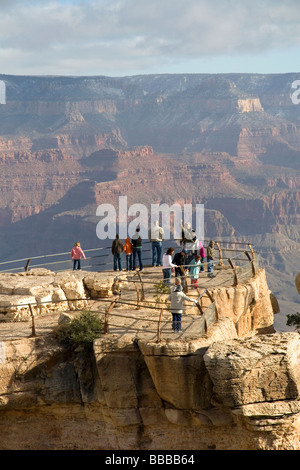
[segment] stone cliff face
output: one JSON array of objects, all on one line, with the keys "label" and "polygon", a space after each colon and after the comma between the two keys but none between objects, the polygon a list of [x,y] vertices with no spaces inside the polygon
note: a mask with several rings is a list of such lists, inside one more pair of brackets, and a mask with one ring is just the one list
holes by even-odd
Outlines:
[{"label": "stone cliff face", "polygon": [[81,351],[73,358],[55,342],[48,338],[21,340],[6,343],[6,357],[10,358],[2,369],[1,382],[1,406],[1,449],[149,449],[183,450],[193,449],[256,450],[299,449],[298,423],[299,419],[299,334],[263,335],[252,339],[237,340],[228,320],[218,325],[227,340],[219,342],[220,334],[215,330],[210,333],[216,341],[209,346],[207,341],[193,341],[183,344],[172,342],[163,347],[133,342],[131,338],[98,340],[94,347],[94,358],[91,363]]},{"label": "stone cliff face", "polygon": [[[300,449],[299,418],[300,371],[299,366],[300,342],[298,333],[275,333],[272,329],[274,309],[264,271],[260,269],[255,276],[236,287],[222,287],[211,290],[218,312],[218,321],[210,325],[203,337],[177,338],[157,342],[149,340],[142,334],[111,332],[94,341],[93,350],[89,352],[80,347],[74,351],[61,344],[51,335],[22,339],[7,339],[1,343],[0,388],[0,449],[50,449],[203,450],[214,449],[221,450]],[[269,334],[260,334],[267,329]]]}]

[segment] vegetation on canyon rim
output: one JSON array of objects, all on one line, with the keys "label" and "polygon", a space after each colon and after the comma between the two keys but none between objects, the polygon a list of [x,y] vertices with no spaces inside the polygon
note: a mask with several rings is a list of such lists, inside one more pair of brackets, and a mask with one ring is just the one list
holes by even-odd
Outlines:
[{"label": "vegetation on canyon rim", "polygon": [[92,343],[100,334],[103,330],[103,323],[97,314],[90,311],[82,311],[80,315],[72,320],[68,323],[60,326],[56,331],[56,336],[60,341],[68,343],[73,346],[82,345],[88,345]]},{"label": "vegetation on canyon rim", "polygon": [[300,333],[300,313],[298,312],[295,314],[287,314],[287,326],[294,326],[296,330],[296,331]]}]

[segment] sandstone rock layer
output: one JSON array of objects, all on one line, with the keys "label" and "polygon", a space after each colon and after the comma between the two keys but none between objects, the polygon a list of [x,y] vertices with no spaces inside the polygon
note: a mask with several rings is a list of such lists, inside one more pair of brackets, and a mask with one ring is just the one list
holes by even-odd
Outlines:
[{"label": "sandstone rock layer", "polygon": [[[263,270],[259,270],[256,274],[242,284],[235,287],[222,287],[210,290],[218,308],[218,318],[201,337],[169,337],[158,342],[149,339],[146,334],[115,330],[98,338],[90,350],[80,347],[72,351],[50,334],[29,338],[0,340],[0,449],[23,449],[202,450],[215,449],[219,450],[300,449],[299,423],[300,419],[300,339],[298,333],[280,333],[260,334],[265,327],[272,325],[273,305]],[[80,273],[76,279],[73,273],[55,275],[50,272],[40,273],[40,285],[46,275],[48,286],[70,293],[72,316],[80,306],[73,303],[74,288],[79,286],[80,294],[85,278],[85,287],[103,294],[105,279],[100,282],[100,274]],[[15,290],[25,296],[37,288],[32,276],[25,277],[26,283],[13,287],[10,276],[1,285],[7,296]],[[104,294],[111,295],[113,280],[105,284],[111,288]],[[69,321],[66,314],[60,321]],[[134,315],[128,307],[127,314]]]}]

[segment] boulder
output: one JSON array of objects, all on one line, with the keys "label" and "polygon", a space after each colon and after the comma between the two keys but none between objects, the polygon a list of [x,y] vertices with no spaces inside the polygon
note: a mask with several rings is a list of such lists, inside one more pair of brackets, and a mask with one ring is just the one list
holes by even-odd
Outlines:
[{"label": "boulder", "polygon": [[232,408],[266,402],[272,403],[290,400],[299,400],[300,396],[300,338],[298,333],[282,333],[278,334],[262,335],[242,340],[235,339],[212,344],[205,354],[204,359],[206,368],[214,385],[214,393],[217,397],[217,401],[225,406]]},{"label": "boulder", "polygon": [[0,320],[5,321],[11,321],[28,320],[31,314],[30,313],[29,304],[33,305],[32,306],[33,312],[36,311],[36,301],[35,297],[31,296],[19,295],[6,295],[0,294]]}]

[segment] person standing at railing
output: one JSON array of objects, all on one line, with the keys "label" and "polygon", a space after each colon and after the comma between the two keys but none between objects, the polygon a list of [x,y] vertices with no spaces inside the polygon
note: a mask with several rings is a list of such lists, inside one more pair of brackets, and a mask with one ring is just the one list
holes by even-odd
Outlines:
[{"label": "person standing at railing", "polygon": [[172,269],[177,267],[177,265],[173,263],[172,262],[172,256],[174,252],[174,248],[168,248],[168,249],[165,254],[164,252],[163,259],[163,283],[167,285],[170,285],[172,270]]},{"label": "person standing at railing", "polygon": [[198,246],[198,241],[197,236],[195,232],[192,228],[190,223],[188,222],[183,226],[181,222],[182,238],[182,240],[183,246],[187,253],[190,255],[196,254]]},{"label": "person standing at railing", "polygon": [[81,268],[81,258],[86,259],[85,255],[81,247],[80,242],[76,242],[71,252],[71,257],[73,260],[73,270],[80,270]]},{"label": "person standing at railing", "polygon": [[201,261],[200,273],[201,272],[205,271],[204,270],[204,260],[206,255],[205,254],[205,249],[201,242],[199,240],[199,246],[198,244],[199,249],[199,253]]},{"label": "person standing at railing", "polygon": [[131,242],[129,237],[128,237],[125,239],[124,250],[126,257],[126,270],[132,270],[132,260],[133,246]]},{"label": "person standing at railing", "polygon": [[172,328],[174,333],[181,332],[181,323],[182,315],[184,308],[184,301],[190,301],[194,304],[196,303],[194,299],[187,297],[182,290],[181,280],[178,276],[175,280],[175,287],[171,288],[170,294],[167,299],[170,300],[170,309],[172,316]]},{"label": "person standing at railing", "polygon": [[151,227],[149,235],[150,240],[152,244],[152,266],[162,266],[162,242],[164,238],[164,230],[163,228],[159,226],[159,222],[155,221],[153,226]]},{"label": "person standing at railing", "polygon": [[190,262],[189,272],[191,277],[191,287],[195,289],[198,287],[198,281],[200,268],[201,266],[200,255],[195,255],[195,256]]},{"label": "person standing at railing", "polygon": [[215,243],[213,240],[211,240],[207,248],[207,270],[209,274],[207,275],[210,277],[214,277],[213,271],[214,265],[214,261],[215,253],[214,249]]},{"label": "person standing at railing", "polygon": [[118,268],[120,272],[121,270],[122,272],[122,258],[121,258],[124,246],[123,247],[123,242],[120,240],[119,235],[120,234],[116,234],[116,237],[112,244],[112,250],[113,258],[114,266],[113,264],[114,271],[117,271]]},{"label": "person standing at railing", "polygon": [[180,252],[176,253],[173,259],[173,263],[177,265],[175,269],[175,277],[180,277],[183,286],[185,284],[185,280],[184,276],[188,271],[186,266],[187,264],[187,253],[186,251],[183,247]]},{"label": "person standing at railing", "polygon": [[138,257],[139,263],[140,271],[143,271],[142,254],[142,239],[140,235],[140,228],[138,227],[132,237],[133,253],[133,270],[137,269],[136,268],[136,257]]}]

